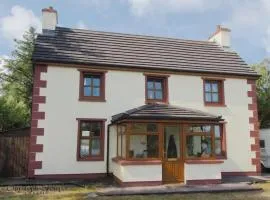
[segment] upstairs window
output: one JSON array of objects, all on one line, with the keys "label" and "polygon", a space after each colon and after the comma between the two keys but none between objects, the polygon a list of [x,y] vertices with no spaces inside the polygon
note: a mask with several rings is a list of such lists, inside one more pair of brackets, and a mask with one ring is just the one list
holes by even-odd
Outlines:
[{"label": "upstairs window", "polygon": [[105,101],[105,76],[104,72],[81,72],[80,85],[80,100],[97,101]]},{"label": "upstairs window", "polygon": [[224,84],[222,80],[206,80],[208,79],[204,80],[204,101],[205,105],[218,105],[216,106],[224,105],[224,88],[223,84]]},{"label": "upstairs window", "polygon": [[157,102],[168,102],[168,78],[166,77],[158,77],[146,76],[146,103]]}]

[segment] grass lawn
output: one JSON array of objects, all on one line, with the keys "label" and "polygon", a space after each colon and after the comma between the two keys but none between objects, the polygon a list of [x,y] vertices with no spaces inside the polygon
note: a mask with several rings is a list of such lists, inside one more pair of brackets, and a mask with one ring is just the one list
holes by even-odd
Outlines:
[{"label": "grass lawn", "polygon": [[[0,189],[0,199],[15,200],[27,199],[31,200],[40,199],[48,200],[61,199],[67,200],[82,199],[87,199],[87,194],[91,191],[95,191],[95,186],[90,186],[83,188],[78,187],[74,187],[54,186],[49,188],[47,187],[33,187],[24,187],[4,188]],[[161,200],[192,200],[199,200],[203,199],[208,200],[252,200],[263,200],[270,199],[270,183],[256,184],[260,186],[265,190],[262,192],[246,192],[224,193],[210,194],[206,193],[190,194],[164,195],[159,195],[137,196],[128,196],[106,197],[97,197],[93,199],[100,200],[154,200],[152,199]]]}]

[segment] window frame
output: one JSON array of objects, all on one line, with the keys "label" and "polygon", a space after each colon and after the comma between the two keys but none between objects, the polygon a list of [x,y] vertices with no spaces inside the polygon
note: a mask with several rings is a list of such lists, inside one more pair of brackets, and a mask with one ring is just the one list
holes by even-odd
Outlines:
[{"label": "window frame", "polygon": [[[184,127],[184,134],[183,132],[184,138],[183,148],[184,150],[184,159],[187,160],[212,160],[227,159],[227,155],[226,138],[225,123],[201,123],[194,123],[190,124],[185,124]],[[189,157],[187,154],[187,137],[189,136],[210,136],[211,138],[211,156],[207,157]],[[220,126],[220,133],[221,151],[221,155],[215,155],[215,137],[214,126],[216,126],[216,125]],[[205,126],[210,125],[211,127],[210,133],[209,134],[205,134],[205,132],[199,132],[191,133],[187,133],[186,128],[193,125],[196,126]]]},{"label": "window frame", "polygon": [[[168,104],[169,103],[168,96],[169,98],[168,87],[168,79],[169,75],[150,74],[145,73],[145,102],[146,104],[160,102]],[[161,80],[162,82],[162,99],[149,99],[148,96],[148,80],[150,79],[157,80]]]},{"label": "window frame", "polygon": [[[108,72],[106,71],[87,70],[84,70],[78,69],[78,70],[80,73],[79,94],[79,101],[84,101],[101,102],[105,102],[105,74]],[[84,93],[84,79],[85,75],[100,76],[100,96],[85,96]]]},{"label": "window frame", "polygon": [[[106,119],[87,118],[77,118],[78,127],[77,136],[77,161],[104,161],[104,145],[105,129],[105,125]],[[97,122],[101,123],[100,141],[100,155],[96,156],[93,156],[89,155],[88,157],[82,158],[80,156],[80,146],[81,142],[80,142],[82,137],[81,136],[81,123],[84,122]],[[89,136],[90,141],[91,141],[91,137]]]},{"label": "window frame", "polygon": [[[225,103],[224,85],[224,83],[225,79],[217,78],[208,78],[202,77],[203,81],[203,93],[204,105],[207,106],[224,106],[224,107],[226,106]],[[206,93],[207,93],[205,89],[206,85],[206,83],[217,83],[218,87],[218,95],[219,101],[217,102],[210,102],[206,101],[206,96],[205,98]],[[207,92],[212,94],[214,92],[210,91],[212,92]]]}]

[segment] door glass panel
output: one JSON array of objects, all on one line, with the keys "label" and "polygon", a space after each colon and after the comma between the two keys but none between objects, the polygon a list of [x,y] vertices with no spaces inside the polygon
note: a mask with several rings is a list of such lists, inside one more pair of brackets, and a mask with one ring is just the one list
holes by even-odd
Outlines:
[{"label": "door glass panel", "polygon": [[180,153],[181,155],[180,148],[180,136],[179,132],[180,132],[179,126],[165,126],[164,129],[165,133],[164,131],[164,158],[167,159],[175,159],[180,158]]}]

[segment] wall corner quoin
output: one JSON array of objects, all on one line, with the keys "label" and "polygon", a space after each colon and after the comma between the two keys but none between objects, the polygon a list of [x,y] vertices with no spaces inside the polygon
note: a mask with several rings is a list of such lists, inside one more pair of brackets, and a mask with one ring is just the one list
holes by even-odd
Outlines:
[{"label": "wall corner quoin", "polygon": [[41,64],[36,64],[35,66],[34,64],[33,74],[33,78],[32,99],[31,122],[30,142],[29,143],[28,168],[28,172],[27,177],[30,178],[34,178],[35,176],[35,169],[42,169],[42,161],[40,161],[36,160],[36,153],[43,152],[43,144],[37,144],[37,137],[42,137],[44,134],[44,128],[39,128],[38,126],[38,122],[45,119],[45,112],[40,111],[39,105],[41,104],[45,104],[46,102],[46,96],[41,96],[40,92],[40,88],[46,88],[47,86],[47,81],[41,79],[41,73],[47,73],[47,65]]},{"label": "wall corner quoin", "polygon": [[250,117],[249,118],[249,124],[254,128],[251,128],[250,133],[250,137],[253,138],[254,138],[254,143],[251,144],[251,151],[255,153],[255,157],[251,158],[251,163],[254,167],[255,165],[256,172],[259,174],[261,171],[260,155],[259,132],[259,127],[258,112],[257,103],[256,84],[256,80],[252,79],[247,79],[247,83],[250,87],[247,93],[248,99],[249,97],[251,101],[249,102],[252,102],[248,104],[248,109],[251,113]]}]

